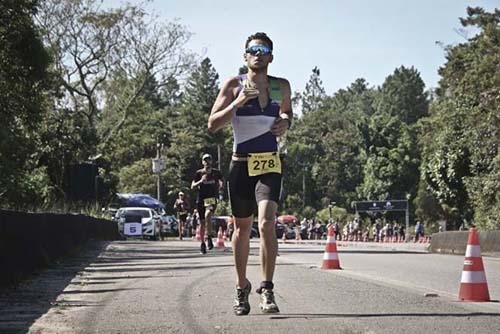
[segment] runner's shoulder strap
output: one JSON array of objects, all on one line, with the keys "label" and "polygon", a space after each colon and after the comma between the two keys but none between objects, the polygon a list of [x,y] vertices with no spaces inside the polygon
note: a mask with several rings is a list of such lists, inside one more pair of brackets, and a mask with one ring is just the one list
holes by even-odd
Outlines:
[{"label": "runner's shoulder strap", "polygon": [[281,103],[282,99],[282,91],[280,82],[279,78],[273,77],[269,77],[269,94],[270,98],[273,102],[280,103]]}]

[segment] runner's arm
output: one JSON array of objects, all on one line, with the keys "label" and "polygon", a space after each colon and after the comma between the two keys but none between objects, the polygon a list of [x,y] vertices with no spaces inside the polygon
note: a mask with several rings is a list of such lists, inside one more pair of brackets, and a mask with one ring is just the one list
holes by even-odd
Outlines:
[{"label": "runner's arm", "polygon": [[291,90],[289,82],[285,79],[280,79],[280,87],[282,94],[282,99],[280,107],[280,114],[276,121],[273,125],[271,129],[271,133],[276,136],[282,136],[290,127],[292,122],[293,116],[291,100]]},{"label": "runner's arm", "polygon": [[217,97],[208,120],[208,130],[211,132],[216,132],[231,120],[237,109],[241,107],[250,99],[257,97],[259,93],[257,89],[251,88],[242,88],[235,100],[234,94],[234,90],[238,88],[239,84],[239,77],[231,77],[223,85]]},{"label": "runner's arm", "polygon": [[290,83],[285,79],[281,79],[280,86],[282,90],[282,101],[280,107],[280,117],[292,121],[293,117],[291,98],[291,90]]},{"label": "runner's arm", "polygon": [[191,185],[191,189],[195,189],[196,188],[202,183],[203,179],[198,172],[195,175],[195,177],[192,182]]}]

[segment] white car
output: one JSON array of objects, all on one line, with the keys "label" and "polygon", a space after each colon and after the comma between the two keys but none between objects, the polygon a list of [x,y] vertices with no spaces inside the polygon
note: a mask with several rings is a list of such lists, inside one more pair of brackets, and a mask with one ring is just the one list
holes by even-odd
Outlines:
[{"label": "white car", "polygon": [[142,237],[148,237],[155,240],[159,240],[160,236],[161,222],[160,217],[156,211],[150,208],[142,207],[123,207],[117,210],[115,215],[115,219],[118,223],[119,232],[123,235],[125,235],[124,227],[128,217],[140,217],[140,222],[142,226]]}]

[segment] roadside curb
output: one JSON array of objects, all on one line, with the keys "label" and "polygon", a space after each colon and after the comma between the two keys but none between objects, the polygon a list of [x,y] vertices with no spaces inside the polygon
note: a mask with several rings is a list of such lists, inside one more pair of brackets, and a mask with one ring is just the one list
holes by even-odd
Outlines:
[{"label": "roadside curb", "polygon": [[[379,249],[383,249],[395,251],[401,251],[424,252],[429,252],[430,243],[415,243],[411,242],[405,243],[387,243],[365,242],[336,241],[339,248],[356,248]],[[286,240],[286,244],[295,244],[318,245],[326,245],[326,240]],[[279,244],[283,244],[282,240],[278,240]]]}]

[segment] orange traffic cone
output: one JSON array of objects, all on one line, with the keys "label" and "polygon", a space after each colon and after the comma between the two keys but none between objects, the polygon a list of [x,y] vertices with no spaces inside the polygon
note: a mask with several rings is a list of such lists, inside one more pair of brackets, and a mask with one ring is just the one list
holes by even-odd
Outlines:
[{"label": "orange traffic cone", "polygon": [[218,235],[217,233],[217,238],[215,246],[215,248],[225,248],[225,246],[222,234],[222,228],[223,227],[219,226]]},{"label": "orange traffic cone", "polygon": [[199,224],[196,228],[196,231],[195,238],[197,241],[201,241],[200,225]]},{"label": "orange traffic cone", "polygon": [[335,238],[335,234],[331,226],[328,230],[328,235],[324,253],[323,260],[322,269],[341,269],[339,260],[337,252],[337,247]]},{"label": "orange traffic cone", "polygon": [[489,293],[480,249],[479,237],[476,228],[471,228],[469,232],[468,241],[465,257],[463,270],[461,278],[461,283],[459,293],[459,299],[463,301],[476,301],[474,302],[490,301]]},{"label": "orange traffic cone", "polygon": [[226,241],[227,241],[227,229],[223,231],[223,240]]}]

